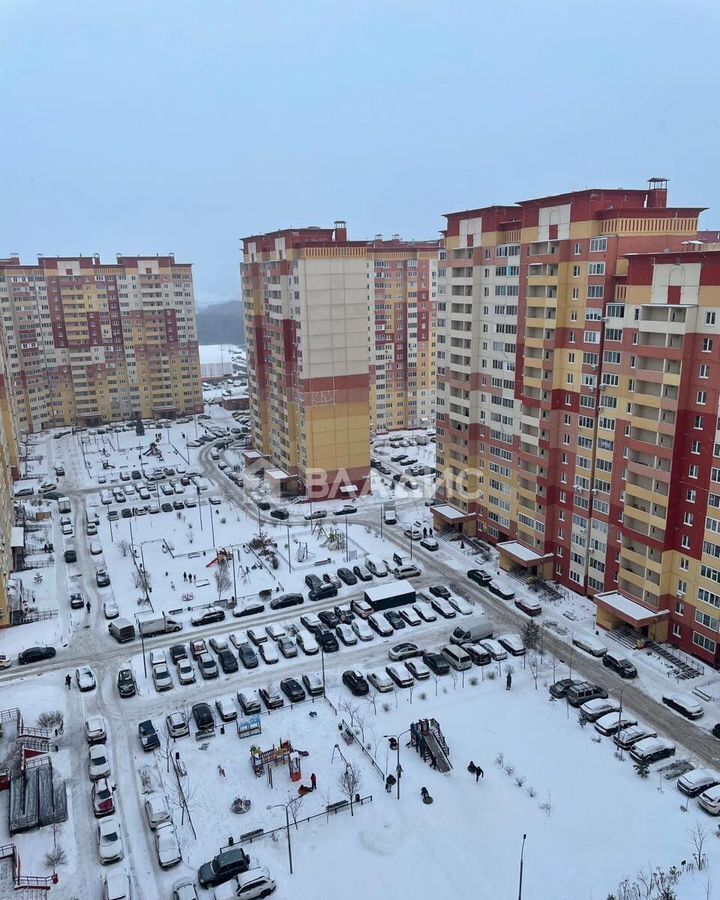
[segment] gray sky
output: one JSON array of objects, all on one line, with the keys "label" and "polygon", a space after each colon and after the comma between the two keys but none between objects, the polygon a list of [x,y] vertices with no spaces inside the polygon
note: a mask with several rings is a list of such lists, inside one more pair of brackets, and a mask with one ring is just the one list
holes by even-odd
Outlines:
[{"label": "gray sky", "polygon": [[548,0],[544,2],[437,0],[255,0],[42,0],[0,0],[0,178],[0,257],[14,250],[30,261],[38,254],[175,252],[176,258],[194,263],[197,295],[201,303],[239,296],[238,238],[284,226],[348,221],[351,239],[398,232],[407,237],[433,237],[443,225],[443,212],[591,186],[641,187],[649,176],[670,177],[671,203],[712,207],[702,222],[720,228],[717,85],[720,7],[716,2],[649,0]]}]

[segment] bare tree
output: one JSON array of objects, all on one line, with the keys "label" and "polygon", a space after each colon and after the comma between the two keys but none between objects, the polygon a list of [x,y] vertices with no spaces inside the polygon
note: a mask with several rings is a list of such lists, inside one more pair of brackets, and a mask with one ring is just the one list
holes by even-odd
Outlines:
[{"label": "bare tree", "polygon": [[192,526],[189,526],[188,530],[186,533],[186,539],[188,543],[192,545],[194,542],[194,534],[192,528]]},{"label": "bare tree", "polygon": [[232,585],[232,580],[228,568],[227,562],[223,561],[218,563],[214,573],[214,579],[218,596],[218,600],[221,600],[222,594],[229,591]]},{"label": "bare tree", "polygon": [[348,763],[343,772],[339,775],[337,783],[342,794],[349,800],[351,812],[354,816],[353,807],[353,802],[359,791],[362,781],[360,774],[352,765]]},{"label": "bare tree", "polygon": [[539,662],[537,655],[534,653],[529,656],[528,664],[534,681],[536,691],[538,687],[539,667],[540,669]]},{"label": "bare tree", "polygon": [[540,629],[534,619],[529,619],[523,626],[521,632],[521,636],[523,644],[526,650],[535,650],[538,646],[540,638]]},{"label": "bare tree", "polygon": [[152,580],[149,572],[139,566],[133,573],[133,584],[135,588],[142,590],[149,594],[152,584]]},{"label": "bare tree", "polygon": [[692,848],[692,856],[698,870],[704,869],[707,863],[707,857],[704,851],[704,846],[708,834],[706,828],[697,820],[694,827],[687,832],[688,839]]},{"label": "bare tree", "polygon": [[64,714],[56,709],[55,711],[43,712],[38,717],[38,727],[46,729],[57,729],[62,732],[64,725]]},{"label": "bare tree", "polygon": [[127,557],[127,556],[131,549],[131,543],[126,539],[124,538],[117,542],[118,548],[123,558]]}]

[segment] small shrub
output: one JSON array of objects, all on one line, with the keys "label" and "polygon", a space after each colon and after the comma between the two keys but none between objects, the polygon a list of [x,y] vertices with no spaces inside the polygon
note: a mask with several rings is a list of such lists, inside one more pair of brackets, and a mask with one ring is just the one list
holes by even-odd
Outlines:
[{"label": "small shrub", "polygon": [[447,688],[445,685],[443,688],[443,693],[446,694],[447,694],[448,690],[447,692]]},{"label": "small shrub", "polygon": [[522,787],[524,784],[526,780],[525,776],[518,776],[515,778],[515,782],[518,787]]},{"label": "small shrub", "polygon": [[533,786],[529,786],[527,789],[527,793],[530,798],[534,798],[535,797],[537,792],[536,791]]},{"label": "small shrub", "polygon": [[385,701],[382,705],[382,709],[386,712],[390,712],[391,707],[390,703],[386,702]]},{"label": "small shrub", "polygon": [[515,769],[516,768],[512,765],[508,764],[504,768],[508,776],[510,776],[514,773]]},{"label": "small shrub", "polygon": [[479,680],[476,676],[472,676],[469,680],[469,684],[472,686],[476,686],[479,684]]},{"label": "small shrub", "polygon": [[552,806],[549,800],[539,805],[540,809],[545,812],[548,817],[551,815],[552,810]]},{"label": "small shrub", "polygon": [[496,673],[494,670],[490,670],[487,674],[487,678],[492,681],[493,679],[494,681],[496,677]]},{"label": "small shrub", "polygon": [[503,767],[504,763],[504,756],[502,753],[498,753],[498,754],[495,759],[495,764],[499,767]]},{"label": "small shrub", "polygon": [[639,762],[634,764],[634,768],[638,775],[642,778],[647,778],[650,772],[649,765],[645,762]]},{"label": "small shrub", "polygon": [[420,700],[425,700],[427,699],[427,695],[425,691],[421,691],[418,696]]},{"label": "small shrub", "polygon": [[584,714],[580,713],[577,720],[581,728],[584,728],[587,724],[587,719],[582,715]]}]

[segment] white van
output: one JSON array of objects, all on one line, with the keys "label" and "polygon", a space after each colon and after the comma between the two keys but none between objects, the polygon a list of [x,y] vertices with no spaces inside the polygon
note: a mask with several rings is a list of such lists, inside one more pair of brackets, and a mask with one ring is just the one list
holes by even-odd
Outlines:
[{"label": "white van", "polygon": [[368,556],[365,561],[365,564],[370,572],[377,577],[384,577],[388,575],[388,569],[384,560],[377,556]]},{"label": "white van", "polygon": [[720,815],[720,785],[716,785],[703,792],[698,799],[699,805],[707,812],[712,815],[716,816]]},{"label": "white van", "polygon": [[461,647],[449,644],[443,647],[441,651],[442,655],[453,668],[459,671],[472,668],[472,661],[468,653]]},{"label": "white van", "polygon": [[112,498],[109,490],[103,489],[101,492],[101,503],[104,505],[108,505],[112,502]]},{"label": "white van", "polygon": [[397,519],[396,510],[394,505],[385,505],[383,512],[383,516],[384,524],[397,524]]},{"label": "white van", "polygon": [[450,642],[456,644],[475,643],[486,638],[491,638],[493,633],[494,625],[484,615],[471,618],[457,626],[453,631],[450,637]]},{"label": "white van", "polygon": [[607,646],[594,635],[587,634],[578,634],[573,637],[573,644],[589,654],[598,658],[603,656],[607,651]]}]

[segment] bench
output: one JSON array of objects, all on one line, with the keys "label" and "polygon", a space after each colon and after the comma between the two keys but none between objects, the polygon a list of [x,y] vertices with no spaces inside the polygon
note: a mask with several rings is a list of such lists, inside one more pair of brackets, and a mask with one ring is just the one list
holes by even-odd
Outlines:
[{"label": "bench", "polygon": [[248,842],[252,843],[253,840],[263,836],[264,834],[264,828],[258,828],[251,831],[241,834],[240,838],[240,842],[243,843]]},{"label": "bench", "polygon": [[326,805],[326,813],[335,813],[339,810],[344,808],[348,806],[349,804],[348,800],[342,800]]},{"label": "bench", "polygon": [[693,689],[692,693],[699,697],[701,699],[707,702],[712,701],[713,697],[709,694],[700,688],[697,687]]}]

